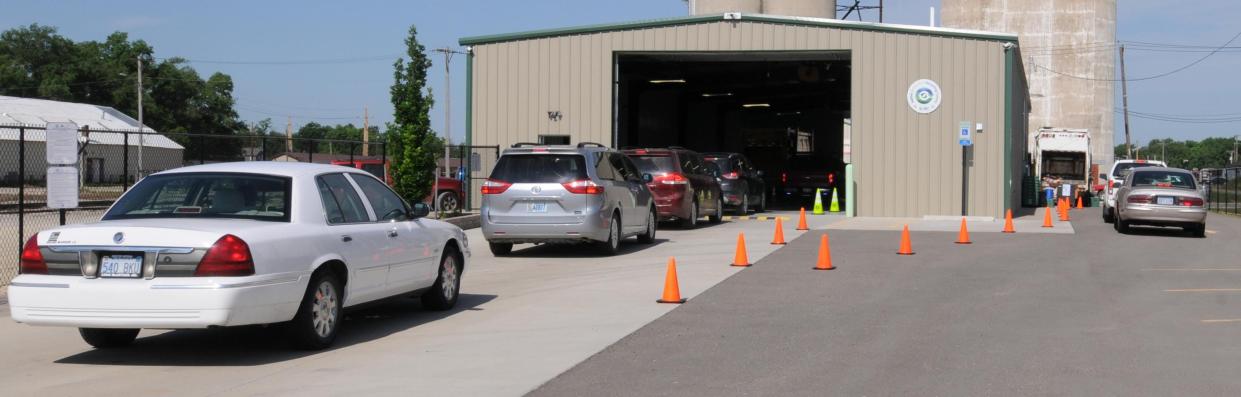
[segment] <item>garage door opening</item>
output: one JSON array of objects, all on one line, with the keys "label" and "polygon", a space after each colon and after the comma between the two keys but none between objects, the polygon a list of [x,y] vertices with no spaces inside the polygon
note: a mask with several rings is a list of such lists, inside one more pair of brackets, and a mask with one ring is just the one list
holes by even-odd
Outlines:
[{"label": "garage door opening", "polygon": [[[616,146],[624,148],[653,148],[679,146],[700,152],[732,152],[744,154],[757,170],[762,170],[770,202],[795,207],[811,205],[815,189],[843,186],[843,132],[850,116],[851,64],[849,51],[817,51],[813,52],[661,53],[618,53],[615,58],[617,78],[615,114]],[[824,192],[825,205],[831,200]]]}]

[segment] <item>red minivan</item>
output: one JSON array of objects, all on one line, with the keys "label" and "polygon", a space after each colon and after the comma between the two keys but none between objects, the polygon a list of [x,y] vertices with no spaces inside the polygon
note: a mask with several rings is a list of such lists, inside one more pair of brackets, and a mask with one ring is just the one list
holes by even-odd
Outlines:
[{"label": "red minivan", "polygon": [[721,223],[724,207],[723,198],[719,181],[720,172],[717,166],[704,160],[699,153],[679,147],[664,148],[630,149],[623,151],[638,168],[640,172],[653,175],[653,180],[647,184],[654,196],[660,221],[679,221],[683,227],[695,227],[700,217],[706,214],[711,223]]}]

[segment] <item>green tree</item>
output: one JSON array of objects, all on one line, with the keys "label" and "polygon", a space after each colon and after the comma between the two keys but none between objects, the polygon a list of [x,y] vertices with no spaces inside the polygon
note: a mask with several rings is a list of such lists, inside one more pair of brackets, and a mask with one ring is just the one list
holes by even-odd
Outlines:
[{"label": "green tree", "polygon": [[430,193],[432,186],[435,154],[433,148],[435,137],[430,127],[429,112],[433,103],[431,91],[426,85],[427,71],[432,63],[426,56],[424,46],[418,42],[416,26],[411,26],[405,42],[409,60],[400,57],[394,64],[394,82],[390,89],[391,101],[395,110],[394,121],[388,125],[387,137],[390,144],[388,156],[391,161],[394,189],[408,201],[419,202]]},{"label": "green tree", "polygon": [[[230,136],[245,128],[234,109],[233,82],[228,75],[217,73],[204,80],[184,59],[172,58],[156,61],[153,48],[142,40],[131,41],[125,32],[110,33],[103,42],[93,41],[75,42],[58,34],[56,28],[34,24],[0,32],[0,95],[6,95],[93,104],[112,107],[123,113],[137,117],[137,58],[143,61],[145,124],[159,132],[175,132]],[[172,138],[185,146],[187,159],[196,159],[201,154],[212,160],[238,160],[243,141],[235,139],[223,139],[209,136],[192,138],[174,134]]]}]

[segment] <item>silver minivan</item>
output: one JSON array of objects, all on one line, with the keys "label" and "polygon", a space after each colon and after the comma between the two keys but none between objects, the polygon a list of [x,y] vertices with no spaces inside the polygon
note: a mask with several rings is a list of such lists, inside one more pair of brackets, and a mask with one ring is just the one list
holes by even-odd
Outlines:
[{"label": "silver minivan", "polygon": [[640,243],[653,243],[657,226],[656,209],[647,184],[652,178],[650,174],[642,174],[626,155],[599,144],[584,142],[574,146],[558,146],[518,143],[503,152],[489,177],[482,186],[482,230],[493,254],[498,256],[510,254],[514,244],[535,243],[583,242],[596,244],[606,255],[618,253],[620,240],[635,235]]}]

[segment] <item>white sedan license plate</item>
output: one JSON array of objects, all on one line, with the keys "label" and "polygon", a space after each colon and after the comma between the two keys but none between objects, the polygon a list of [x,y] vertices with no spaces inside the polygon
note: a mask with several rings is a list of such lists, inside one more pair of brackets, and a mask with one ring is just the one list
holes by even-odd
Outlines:
[{"label": "white sedan license plate", "polygon": [[530,202],[529,212],[536,213],[547,213],[547,203],[543,202]]},{"label": "white sedan license plate", "polygon": [[1174,198],[1172,197],[1157,197],[1157,204],[1160,205],[1174,205]]},{"label": "white sedan license plate", "polygon": [[137,278],[141,277],[142,271],[142,255],[128,255],[114,254],[112,255],[105,255],[101,258],[100,269],[100,277],[105,278]]}]

